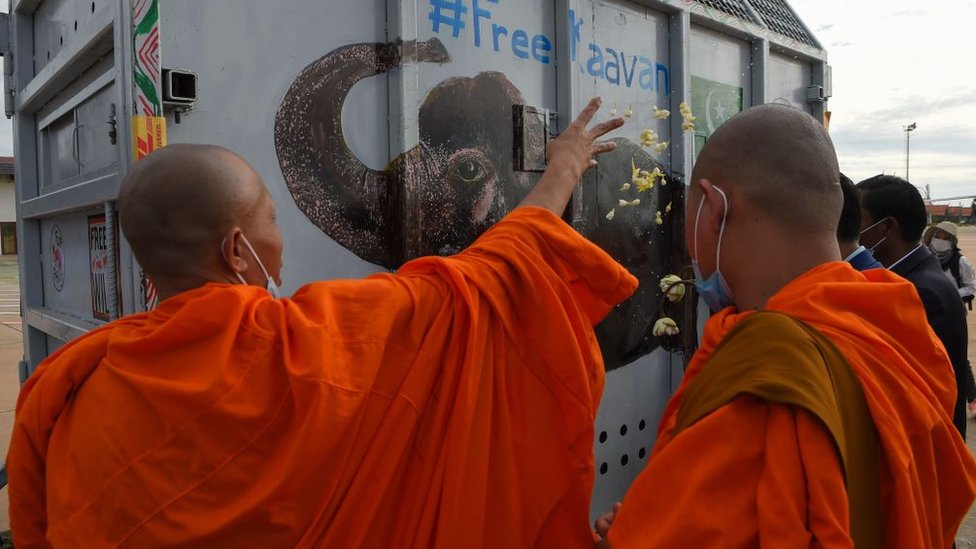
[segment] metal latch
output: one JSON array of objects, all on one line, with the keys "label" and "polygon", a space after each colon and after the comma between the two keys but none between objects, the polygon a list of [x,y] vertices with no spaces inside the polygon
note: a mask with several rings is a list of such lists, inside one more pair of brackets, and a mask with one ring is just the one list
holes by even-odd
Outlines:
[{"label": "metal latch", "polygon": [[542,109],[526,105],[513,105],[514,141],[514,170],[525,172],[544,172],[547,166],[546,155],[546,148],[549,140],[552,136],[549,129],[554,127],[557,114],[547,109]]}]

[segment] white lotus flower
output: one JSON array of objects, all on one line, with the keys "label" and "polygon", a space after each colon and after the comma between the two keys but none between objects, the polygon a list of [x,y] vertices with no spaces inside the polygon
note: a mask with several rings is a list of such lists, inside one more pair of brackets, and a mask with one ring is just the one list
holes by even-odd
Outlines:
[{"label": "white lotus flower", "polygon": [[675,321],[668,317],[663,317],[655,322],[652,330],[652,334],[657,337],[666,336],[664,335],[673,336],[678,335],[680,331]]}]

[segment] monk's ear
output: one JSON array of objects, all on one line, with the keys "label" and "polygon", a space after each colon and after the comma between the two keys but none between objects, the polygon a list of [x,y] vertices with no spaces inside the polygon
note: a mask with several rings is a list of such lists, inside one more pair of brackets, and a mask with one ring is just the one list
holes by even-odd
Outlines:
[{"label": "monk's ear", "polygon": [[707,179],[701,179],[698,183],[703,194],[705,203],[701,215],[701,225],[707,227],[713,232],[717,234],[720,230],[726,207],[726,201],[720,191]]},{"label": "monk's ear", "polygon": [[242,240],[243,232],[239,227],[235,227],[225,235],[221,243],[221,255],[226,266],[234,273],[243,273],[247,271],[247,263],[243,256],[245,248]]}]

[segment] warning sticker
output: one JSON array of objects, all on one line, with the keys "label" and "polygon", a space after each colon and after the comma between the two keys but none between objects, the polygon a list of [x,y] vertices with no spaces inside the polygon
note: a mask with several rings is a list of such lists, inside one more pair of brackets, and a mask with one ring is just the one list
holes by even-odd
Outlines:
[{"label": "warning sticker", "polygon": [[[90,274],[92,313],[96,319],[105,320],[111,320],[111,309],[109,301],[109,289],[108,278],[110,258],[108,245],[106,220],[104,214],[88,216],[88,234],[90,265]],[[115,299],[121,316],[121,289],[117,282]],[[118,258],[118,228],[116,224],[114,257]],[[118,263],[116,261],[116,282],[120,280]]]}]

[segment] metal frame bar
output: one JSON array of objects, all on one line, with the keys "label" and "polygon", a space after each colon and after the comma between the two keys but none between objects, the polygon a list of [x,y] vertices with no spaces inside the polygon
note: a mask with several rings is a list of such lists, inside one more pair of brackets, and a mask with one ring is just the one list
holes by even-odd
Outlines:
[{"label": "metal frame bar", "polygon": [[[399,69],[388,73],[389,145],[392,156],[403,150],[405,154],[415,154],[420,151],[413,146],[420,141],[418,120],[414,115],[421,101],[419,63],[404,63]],[[415,44],[419,36],[418,16],[420,8],[417,0],[387,0],[387,41],[401,40],[404,45],[403,58],[416,58],[415,52],[406,52],[407,44]],[[401,185],[399,194],[391,198],[400,202],[396,205],[404,215],[401,228],[404,239],[400,253],[400,259],[417,256],[420,249],[419,237],[424,233],[417,204],[420,194],[418,190],[408,185]],[[402,182],[406,183],[414,179],[405,178]]]},{"label": "metal frame bar", "polygon": [[[577,109],[581,107],[580,78],[574,78],[574,68],[571,58],[572,41],[571,30],[573,22],[569,20],[569,10],[572,9],[579,13],[579,0],[554,0],[555,21],[554,28],[556,87],[556,112],[557,116],[555,132],[560,134],[572,123]],[[579,184],[574,188],[568,212],[572,225],[578,227],[583,223],[584,209],[583,184]]]},{"label": "metal frame bar", "polygon": [[24,322],[29,326],[62,341],[69,341],[101,326],[99,323],[78,318],[45,307],[26,308]]},{"label": "metal frame bar", "polygon": [[38,131],[42,130],[61,117],[71,111],[103,89],[115,82],[114,66],[87,85],[79,92],[67,99],[60,105],[55,108],[42,107],[37,113],[39,117],[38,124]]},{"label": "metal frame bar", "polygon": [[[119,153],[118,174],[120,183],[128,173],[133,163],[134,154],[131,121],[134,113],[133,46],[132,8],[129,0],[116,0],[116,17],[119,24],[115,25],[116,38],[115,59],[118,96],[117,119],[118,149]],[[134,312],[143,308],[140,286],[139,270],[128,243],[120,232],[119,259],[122,264],[120,272],[120,282],[122,286],[122,311]]]},{"label": "metal frame bar", "polygon": [[[18,240],[19,279],[38,281],[43,280],[43,247],[39,220],[24,218],[22,214],[24,202],[37,197],[39,180],[35,113],[18,110],[13,122]],[[13,85],[16,90],[23,90],[34,78],[32,57],[33,47],[33,11],[40,2],[27,3],[23,0],[16,5],[11,18],[11,31],[13,55]],[[44,333],[25,322],[23,331],[24,357],[20,370],[21,382],[25,381],[30,372],[47,355],[47,345]],[[23,311],[43,305],[43,284],[21,285],[21,302]]]},{"label": "metal frame bar", "polygon": [[114,200],[118,193],[118,178],[113,167],[105,170],[109,172],[91,179],[22,202],[19,216],[25,219],[38,219],[78,210],[109,200]]},{"label": "metal frame bar", "polygon": [[34,11],[38,8],[42,1],[43,0],[12,0],[11,13],[16,13],[22,15],[32,15]]},{"label": "metal frame bar", "polygon": [[688,11],[682,10],[670,15],[669,22],[669,60],[671,76],[671,108],[676,113],[669,118],[673,151],[671,171],[684,179],[685,186],[691,184],[691,169],[694,163],[694,135],[682,129],[683,118],[676,114],[678,104],[683,101],[691,105],[691,50],[690,46],[691,34],[691,17]]},{"label": "metal frame bar", "polygon": [[767,92],[770,46],[769,41],[765,39],[759,39],[752,42],[751,54],[752,68],[752,95],[751,99],[752,105],[766,104],[768,95]]},{"label": "metal frame bar", "polygon": [[35,112],[58,93],[67,84],[74,80],[95,61],[110,51],[113,46],[110,36],[113,25],[113,17],[100,14],[101,19],[90,27],[86,36],[70,44],[64,49],[34,77],[22,87],[16,97],[16,109],[20,112]]}]

